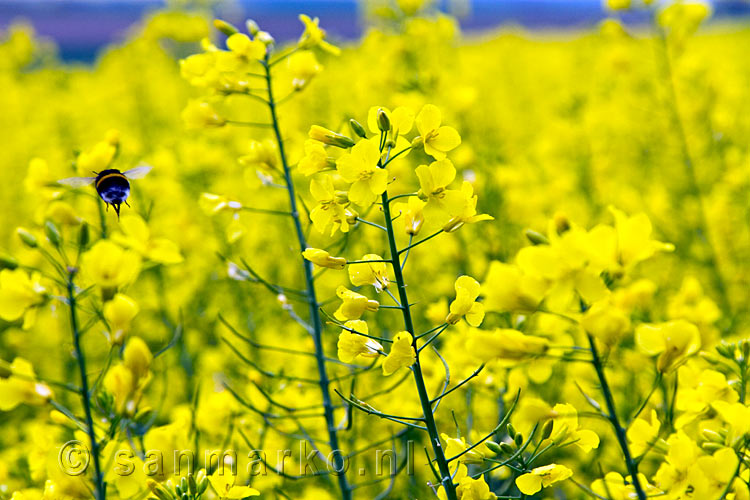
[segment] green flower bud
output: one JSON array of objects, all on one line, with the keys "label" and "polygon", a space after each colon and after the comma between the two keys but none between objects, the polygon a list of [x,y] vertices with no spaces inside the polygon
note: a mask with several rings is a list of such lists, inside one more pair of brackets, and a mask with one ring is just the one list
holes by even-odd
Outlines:
[{"label": "green flower bud", "polygon": [[20,227],[16,229],[16,232],[24,244],[30,248],[36,248],[38,245],[38,241],[36,237],[32,233],[27,230]]},{"label": "green flower bud", "polygon": [[542,440],[547,439],[551,436],[554,425],[554,424],[553,420],[548,420],[544,425],[542,429]]},{"label": "green flower bud", "polygon": [[720,355],[726,358],[733,359],[734,355],[735,346],[726,342],[727,341],[723,341],[718,345],[717,345],[715,349]]},{"label": "green flower bud", "polygon": [[717,443],[713,442],[704,442],[701,447],[708,453],[712,453],[719,450],[724,448],[724,445],[722,444]]},{"label": "green flower bud", "polygon": [[724,442],[724,438],[716,432],[709,429],[705,429],[700,433],[704,439],[709,442],[722,443]]},{"label": "green flower bud", "polygon": [[248,33],[254,37],[260,30],[259,26],[255,21],[251,19],[247,19],[245,23]]},{"label": "green flower bud", "polygon": [[497,454],[499,454],[503,453],[503,450],[499,443],[489,440],[488,439],[485,443],[486,447],[493,452]]},{"label": "green flower bud", "polygon": [[517,433],[514,438],[515,445],[520,447],[523,443],[523,436],[521,433]]},{"label": "green flower bud", "polygon": [[534,245],[550,244],[546,236],[536,231],[530,229],[526,229],[524,233],[528,240]]},{"label": "green flower bud", "polygon": [[62,241],[62,237],[60,232],[56,225],[51,221],[47,220],[45,223],[45,233],[47,238],[53,246],[57,248],[61,245]]},{"label": "green flower bud", "polygon": [[504,442],[500,443],[500,447],[501,451],[505,453],[505,454],[512,455],[515,451],[513,447],[509,444]]},{"label": "green flower bud", "polygon": [[88,224],[85,222],[83,222],[79,231],[79,236],[78,241],[79,251],[83,251],[87,247],[90,240],[90,233]]},{"label": "green flower bud", "polygon": [[355,135],[360,137],[362,138],[366,138],[366,132],[364,128],[359,122],[354,119],[350,119],[349,122],[350,127]]},{"label": "green flower bud", "polygon": [[378,127],[381,131],[386,132],[390,131],[391,125],[390,120],[386,112],[382,109],[378,109],[377,114],[377,119]]},{"label": "green flower bud", "polygon": [[192,496],[196,496],[197,495],[198,487],[194,476],[191,472],[188,476],[188,483],[189,491]]},{"label": "green flower bud", "polygon": [[0,379],[5,379],[9,378],[12,374],[12,371],[9,364],[5,361],[4,360],[0,360]]},{"label": "green flower bud", "polygon": [[17,268],[19,264],[17,260],[13,257],[8,255],[0,255],[0,270],[4,269],[8,269],[12,270]]},{"label": "green flower bud", "polygon": [[233,25],[223,20],[219,19],[215,19],[213,22],[214,27],[227,36],[230,36],[239,32],[239,30]]},{"label": "green flower bud", "polygon": [[182,493],[183,492],[187,492],[188,490],[188,481],[186,477],[182,477],[180,481],[180,485],[179,487]]},{"label": "green flower bud", "polygon": [[515,439],[516,431],[516,430],[512,423],[508,423],[507,425],[507,429],[508,435],[512,438],[510,439]]}]

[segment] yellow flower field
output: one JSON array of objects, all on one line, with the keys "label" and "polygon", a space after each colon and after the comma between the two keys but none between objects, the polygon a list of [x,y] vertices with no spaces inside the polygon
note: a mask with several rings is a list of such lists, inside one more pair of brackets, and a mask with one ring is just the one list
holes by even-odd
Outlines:
[{"label": "yellow flower field", "polygon": [[[284,45],[252,20],[236,26],[201,11],[162,11],[145,18],[125,42],[109,48],[92,66],[61,63],[50,44],[21,24],[0,36],[0,137],[0,480],[0,500],[137,499],[176,500],[262,498],[285,499],[643,499],[750,500],[750,329],[750,32],[747,25],[710,23],[711,8],[691,0],[664,3],[608,1],[611,18],[590,31],[568,33],[501,31],[479,35],[461,34],[456,21],[418,0],[379,2],[360,41],[345,44],[328,38],[324,20],[300,12],[299,41]],[[624,8],[644,10],[653,20],[649,26],[626,27],[617,20]]]}]

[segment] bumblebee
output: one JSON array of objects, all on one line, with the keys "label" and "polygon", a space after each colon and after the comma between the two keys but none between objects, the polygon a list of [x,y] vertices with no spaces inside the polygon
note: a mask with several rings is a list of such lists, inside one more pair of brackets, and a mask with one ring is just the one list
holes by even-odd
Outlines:
[{"label": "bumblebee", "polygon": [[122,172],[116,169],[107,169],[97,173],[96,177],[74,177],[62,179],[57,182],[61,184],[73,187],[79,187],[93,183],[100,198],[104,201],[107,206],[112,205],[119,219],[121,203],[125,203],[128,207],[127,199],[130,193],[130,185],[129,180],[141,178],[148,174],[152,170],[152,166],[141,166]]}]

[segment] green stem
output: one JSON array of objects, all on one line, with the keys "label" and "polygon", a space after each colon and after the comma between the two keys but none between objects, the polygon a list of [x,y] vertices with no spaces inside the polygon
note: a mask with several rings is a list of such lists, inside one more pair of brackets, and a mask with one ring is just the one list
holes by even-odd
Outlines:
[{"label": "green stem", "polygon": [[[313,266],[311,262],[303,258],[300,252],[299,258],[302,262],[306,284],[306,291],[308,296],[310,320],[320,387],[322,395],[324,412],[330,448],[335,455],[334,466],[337,470],[343,471],[344,458],[339,446],[339,442],[334,417],[334,411],[329,388],[330,383],[326,369],[324,352],[322,342],[322,325],[314,282]],[[308,248],[297,205],[297,199],[280,129],[272,87],[271,66],[268,54],[263,61],[268,97],[268,104],[273,130],[278,148],[289,198],[290,211],[301,253]],[[340,491],[343,500],[350,500],[352,496],[351,487],[344,473],[339,473],[337,477]]]},{"label": "green stem", "polygon": [[86,430],[89,437],[91,449],[90,454],[93,460],[94,468],[95,496],[96,500],[105,500],[106,494],[106,485],[102,473],[99,458],[99,446],[96,437],[92,414],[88,380],[85,359],[81,344],[81,337],[78,325],[76,310],[76,299],[74,283],[75,269],[70,269],[67,284],[67,290],[70,314],[71,327],[76,358],[77,358],[81,381],[81,389],[80,393],[84,409],[85,415]]},{"label": "green stem", "polygon": [[457,500],[456,490],[452,480],[451,473],[440,440],[432,409],[432,403],[426,388],[417,347],[417,338],[413,324],[405,282],[403,276],[400,259],[400,253],[397,247],[390,210],[387,190],[382,193],[382,203],[390,250],[391,262],[399,295],[405,329],[413,336],[413,347],[417,353],[416,360],[412,366],[412,370],[423,413],[425,426],[428,432],[440,475],[440,479],[448,500]]},{"label": "green stem", "polygon": [[617,416],[616,409],[612,393],[605,374],[602,362],[595,344],[594,338],[590,335],[588,335],[589,342],[592,354],[592,362],[596,371],[606,403],[608,413],[608,417],[614,429],[618,442],[623,453],[627,468],[630,475],[632,483],[639,500],[646,500],[646,495],[640,483],[638,476],[638,470],[636,462],[632,459],[627,440],[626,431],[621,425]]},{"label": "green stem", "polygon": [[107,236],[106,216],[101,198],[97,196],[97,201],[100,224],[101,228],[100,229],[101,238],[106,240]]}]

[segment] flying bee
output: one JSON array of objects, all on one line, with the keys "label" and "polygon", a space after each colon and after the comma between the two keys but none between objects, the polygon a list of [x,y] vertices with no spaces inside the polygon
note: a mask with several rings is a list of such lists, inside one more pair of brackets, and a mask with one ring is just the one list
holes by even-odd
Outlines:
[{"label": "flying bee", "polygon": [[79,187],[93,183],[98,194],[107,206],[112,205],[116,212],[119,219],[121,203],[125,203],[128,207],[127,199],[130,193],[130,184],[128,179],[138,179],[144,177],[152,170],[152,166],[141,166],[122,172],[116,169],[107,169],[97,173],[96,177],[72,177],[59,180],[58,183],[74,187]]}]

